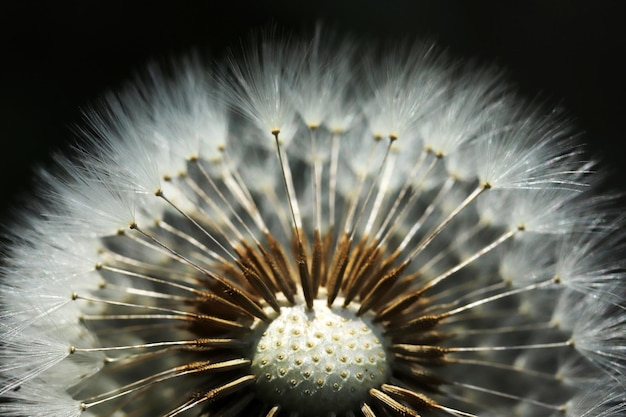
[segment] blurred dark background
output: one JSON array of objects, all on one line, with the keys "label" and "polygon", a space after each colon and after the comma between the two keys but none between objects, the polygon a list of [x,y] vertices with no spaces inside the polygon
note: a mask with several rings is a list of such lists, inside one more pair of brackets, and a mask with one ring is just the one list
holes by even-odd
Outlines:
[{"label": "blurred dark background", "polygon": [[475,58],[486,63],[496,63],[510,70],[512,78],[526,95],[539,94],[566,108],[585,134],[585,141],[613,167],[611,183],[626,190],[621,180],[626,174],[626,155],[622,150],[626,137],[623,126],[626,107],[624,103],[626,66],[622,60],[626,54],[626,15],[623,1],[529,0],[525,1],[315,0],[249,1],[225,0],[152,2],[134,1],[65,0],[40,2],[5,0],[0,6],[0,220],[30,186],[33,167],[48,164],[51,152],[63,149],[72,139],[71,126],[80,120],[80,109],[108,88],[117,86],[150,60],[179,55],[192,48],[207,49],[219,56],[228,45],[234,45],[253,28],[271,23],[296,31],[310,27],[319,19],[358,37],[424,37],[435,40],[457,57]]}]

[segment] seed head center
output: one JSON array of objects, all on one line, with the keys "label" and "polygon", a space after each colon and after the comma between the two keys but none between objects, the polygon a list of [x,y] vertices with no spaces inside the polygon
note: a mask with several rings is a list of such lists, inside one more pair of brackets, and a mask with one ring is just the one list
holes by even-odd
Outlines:
[{"label": "seed head center", "polygon": [[279,316],[259,332],[260,336],[253,353],[252,371],[257,377],[256,387],[257,393],[265,402],[280,405],[283,410],[294,412],[303,417],[326,416],[331,412],[340,415],[350,410],[358,410],[362,402],[367,399],[369,388],[378,387],[389,379],[389,366],[384,344],[378,327],[369,320],[355,315],[356,308],[328,307],[325,300],[315,300],[313,309],[308,311],[304,305],[283,307]]}]

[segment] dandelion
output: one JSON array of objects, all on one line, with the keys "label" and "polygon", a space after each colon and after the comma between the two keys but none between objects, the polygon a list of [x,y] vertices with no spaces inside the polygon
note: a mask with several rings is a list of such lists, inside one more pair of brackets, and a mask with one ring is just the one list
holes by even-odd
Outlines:
[{"label": "dandelion", "polygon": [[565,116],[518,97],[497,70],[456,63],[432,46],[415,43],[369,50],[318,30],[311,39],[282,40],[266,35],[211,66],[194,57],[164,71],[152,66],[146,75],[86,113],[81,142],[70,155],[58,155],[55,169],[41,173],[35,197],[11,227],[2,270],[0,394],[2,415],[55,417],[292,416],[619,416],[625,408],[626,365],[623,220],[612,208],[614,197],[598,195],[598,166],[587,158]]}]

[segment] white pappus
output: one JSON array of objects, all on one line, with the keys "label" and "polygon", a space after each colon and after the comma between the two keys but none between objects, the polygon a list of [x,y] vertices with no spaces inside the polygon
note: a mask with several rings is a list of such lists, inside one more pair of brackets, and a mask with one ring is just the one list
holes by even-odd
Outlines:
[{"label": "white pappus", "polygon": [[565,114],[519,97],[499,70],[456,61],[427,43],[367,46],[320,28],[309,39],[263,34],[248,41],[240,51],[207,63],[196,54],[166,69],[155,66],[87,111],[79,131],[82,138],[72,151],[57,156],[55,168],[41,173],[31,204],[20,208],[13,224],[8,226],[0,279],[0,413],[9,417],[288,416],[292,417],[413,416],[621,416],[626,410],[626,319],[624,220],[615,208],[616,195],[599,195],[603,165],[589,160]]}]

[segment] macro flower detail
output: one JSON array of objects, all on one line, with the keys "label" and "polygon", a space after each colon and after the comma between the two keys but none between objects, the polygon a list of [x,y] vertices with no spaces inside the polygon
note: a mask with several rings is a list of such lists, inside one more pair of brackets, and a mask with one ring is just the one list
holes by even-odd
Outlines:
[{"label": "macro flower detail", "polygon": [[168,68],[154,67],[86,112],[80,141],[70,153],[57,155],[55,169],[41,171],[35,195],[9,229],[0,284],[0,413],[12,417],[295,416],[299,417],[382,416],[622,416],[626,410],[626,316],[623,218],[615,208],[617,196],[600,193],[602,166],[589,160],[564,114],[520,98],[498,70],[457,62],[430,45],[418,43],[369,47],[318,30],[312,38],[284,40],[264,35],[250,41],[241,51],[207,65],[196,55]]}]

